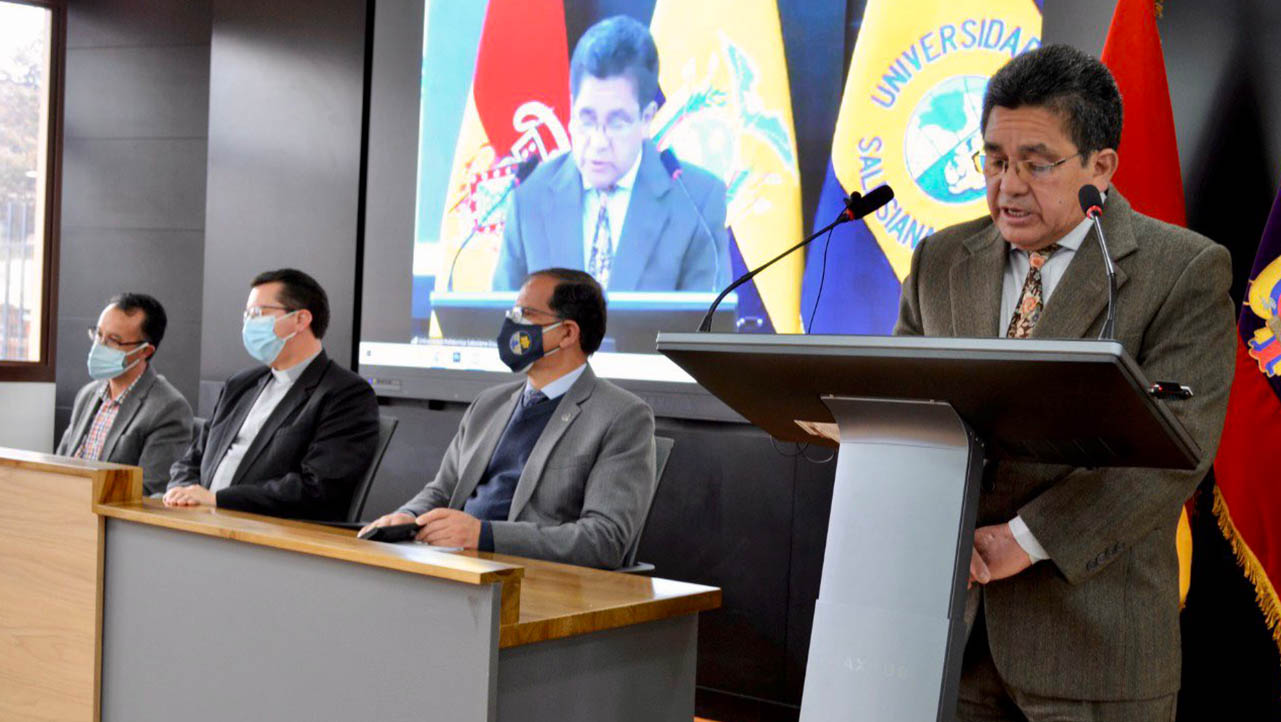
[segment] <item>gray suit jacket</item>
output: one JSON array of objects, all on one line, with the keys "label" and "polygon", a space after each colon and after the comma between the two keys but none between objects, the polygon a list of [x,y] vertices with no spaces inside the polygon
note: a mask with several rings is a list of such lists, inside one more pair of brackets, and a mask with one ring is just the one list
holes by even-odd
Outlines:
[{"label": "gray suit jacket", "polygon": [[[688,199],[664,168],[655,147],[648,140],[643,144],[642,157],[612,264],[608,291],[718,291],[730,278],[725,185],[711,173],[692,165],[685,165],[681,178],[690,195]],[[584,270],[583,212],[584,194],[582,178],[569,152],[544,163],[515,190],[505,225],[502,246],[493,279],[493,290],[518,290],[529,272],[554,267]],[[710,239],[697,218],[700,211],[715,239]]]},{"label": "gray suit jacket", "polygon": [[[168,381],[149,365],[124,401],[106,437],[100,458],[104,461],[140,466],[143,471],[144,494],[153,494],[165,491],[171,465],[183,452],[192,439],[193,415],[188,402]],[[99,379],[82,387],[75,398],[70,422],[55,451],[60,455],[72,455],[85,439],[99,407],[100,396],[108,381]]]},{"label": "gray suit jacket", "polygon": [[[589,366],[559,401],[552,418],[537,441],[516,486],[507,521],[492,521],[494,549],[499,553],[605,568],[618,568],[631,541],[640,533],[640,523],[655,486],[653,411],[640,399],[606,380],[598,379]],[[399,511],[417,515],[441,506],[460,510],[475,489],[518,402],[525,382],[520,381],[484,390],[468,408],[442,460],[436,477]]]},{"label": "gray suit jacket", "polygon": [[[1191,400],[1167,402],[1205,454],[1197,470],[1093,469],[1026,463],[989,464],[980,501],[978,525],[1005,523],[1019,514],[1051,557],[1016,576],[970,591],[981,596],[993,659],[1006,684],[1035,694],[1072,699],[1129,700],[1171,695],[1180,687],[1180,643],[1175,532],[1182,505],[1211,467],[1223,422],[1234,363],[1235,340],[1229,252],[1196,233],[1140,215],[1112,188],[1101,220],[1117,270],[1116,335],[1150,380],[1177,381],[1190,386],[1196,395]],[[903,288],[897,334],[992,338],[1005,329],[998,313],[1008,246],[988,218],[946,228],[919,244]],[[1066,270],[1032,334],[1036,338],[1096,338],[1104,320],[1107,294],[1102,255],[1092,231]],[[1046,399],[1045,423],[1054,423],[1051,397]]]}]

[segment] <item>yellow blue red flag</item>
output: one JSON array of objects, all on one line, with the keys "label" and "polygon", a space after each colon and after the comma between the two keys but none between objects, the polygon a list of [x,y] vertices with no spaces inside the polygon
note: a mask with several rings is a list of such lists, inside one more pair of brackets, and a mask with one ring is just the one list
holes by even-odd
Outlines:
[{"label": "yellow blue red flag", "polygon": [[[692,163],[717,175],[727,186],[727,214],[734,276],[763,263],[798,241],[802,231],[800,183],[789,82],[776,0],[657,0],[650,27],[660,56],[660,88],[665,99],[652,124],[655,143],[661,149],[672,148],[682,163]],[[783,260],[738,290],[740,331],[799,332],[799,290],[804,260],[798,255]]]},{"label": "yellow blue red flag", "polygon": [[1041,44],[1041,12],[1034,0],[868,0],[855,47],[833,139],[831,162],[814,219],[814,227],[825,226],[839,215],[846,195],[890,184],[896,198],[867,219],[838,227],[828,244],[820,239],[808,249],[801,309],[809,332],[888,334],[895,323],[901,281],[908,272],[913,248],[933,231],[986,214],[984,177],[975,162],[982,149],[980,125],[983,96],[989,77],[1010,59]]}]

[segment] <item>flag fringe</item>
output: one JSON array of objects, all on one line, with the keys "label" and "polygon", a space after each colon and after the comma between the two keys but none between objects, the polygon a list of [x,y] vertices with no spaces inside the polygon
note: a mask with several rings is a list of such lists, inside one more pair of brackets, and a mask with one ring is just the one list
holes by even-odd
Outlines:
[{"label": "flag fringe", "polygon": [[1214,488],[1213,512],[1221,532],[1231,547],[1237,563],[1242,569],[1247,579],[1253,585],[1257,605],[1264,616],[1265,622],[1281,654],[1281,601],[1265,570],[1246,542],[1238,533],[1220,489],[1216,484]]}]

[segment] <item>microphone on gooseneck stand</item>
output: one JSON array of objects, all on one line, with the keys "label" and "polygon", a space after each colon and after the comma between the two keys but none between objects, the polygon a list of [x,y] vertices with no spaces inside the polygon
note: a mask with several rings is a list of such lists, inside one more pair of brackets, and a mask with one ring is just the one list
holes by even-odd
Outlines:
[{"label": "microphone on gooseneck stand", "polygon": [[452,284],[457,262],[468,244],[476,235],[479,229],[491,215],[501,207],[507,198],[536,168],[543,159],[534,153],[521,161],[516,168],[513,180],[498,198],[475,223],[473,228],[460,244],[452,259],[447,280],[447,291],[452,292]]},{"label": "microphone on gooseneck stand", "polygon": [[762,265],[744,274],[736,279],[719,294],[706,313],[698,328],[698,332],[710,332],[713,315],[717,307],[726,295],[778,261],[811,242],[841,224],[860,219],[888,203],[895,195],[890,186],[882,185],[872,190],[865,196],[861,196],[857,192],[853,193],[846,199],[845,208],[833,222],[815,232],[797,244],[781,253]]},{"label": "microphone on gooseneck stand", "polygon": [[715,238],[698,205],[694,200],[682,178],[683,170],[682,165],[671,148],[666,148],[660,154],[660,161],[674,182],[681,190],[695,212],[696,217],[710,244],[715,265],[714,270],[713,283],[718,283],[720,278],[720,255]]},{"label": "microphone on gooseneck stand", "polygon": [[1114,265],[1108,249],[1100,219],[1102,212],[1103,200],[1098,189],[1093,184],[1086,184],[1079,189],[1078,198],[1081,207],[1087,218],[1092,220],[1104,261],[1108,282],[1107,316],[1099,336],[1100,340],[1111,340],[1115,338],[1115,305],[1117,290]]}]

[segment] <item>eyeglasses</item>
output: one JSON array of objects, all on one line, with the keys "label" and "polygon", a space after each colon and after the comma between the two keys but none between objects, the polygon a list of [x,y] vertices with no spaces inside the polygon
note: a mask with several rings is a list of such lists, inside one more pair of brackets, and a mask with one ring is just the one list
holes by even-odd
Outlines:
[{"label": "eyeglasses", "polygon": [[516,306],[506,311],[506,318],[520,324],[529,323],[538,323],[529,317],[532,315],[542,316],[564,321],[564,318],[552,312],[528,307],[519,306]]},{"label": "eyeglasses", "polygon": [[1032,160],[1011,161],[1007,158],[995,157],[981,151],[976,151],[972,157],[976,169],[990,179],[1003,176],[1011,165],[1015,168],[1015,172],[1018,177],[1028,181],[1039,181],[1048,178],[1054,169],[1074,158],[1082,156],[1080,152],[1051,163],[1045,163]]},{"label": "eyeglasses", "polygon": [[134,341],[124,341],[113,335],[103,335],[96,326],[87,327],[87,334],[90,341],[97,344],[120,350],[124,350],[136,347],[140,345],[148,343],[145,339]]},{"label": "eyeglasses", "polygon": [[575,116],[570,120],[576,134],[584,136],[599,132],[609,141],[623,135],[635,127],[639,120],[626,118],[615,115],[610,117],[602,124],[594,119],[580,116]]},{"label": "eyeglasses", "polygon": [[244,312],[242,318],[245,321],[263,316],[266,309],[279,310],[291,313],[297,309],[291,309],[287,307],[276,305],[260,305],[247,308]]}]

